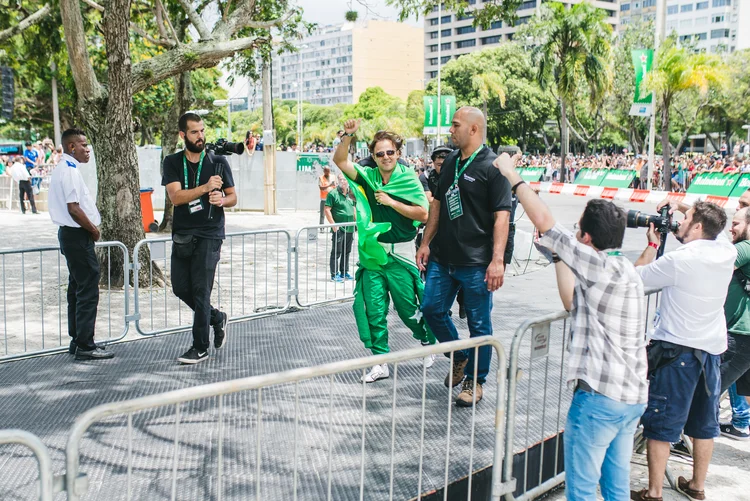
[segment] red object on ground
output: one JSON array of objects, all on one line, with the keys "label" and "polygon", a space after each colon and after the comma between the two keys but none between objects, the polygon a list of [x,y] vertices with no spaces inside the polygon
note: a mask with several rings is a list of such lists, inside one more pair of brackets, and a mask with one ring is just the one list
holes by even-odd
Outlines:
[{"label": "red object on ground", "polygon": [[610,199],[614,199],[618,191],[618,188],[615,188],[605,187],[601,195],[601,198]]},{"label": "red object on ground", "polygon": [[537,182],[529,182],[529,185],[533,190],[538,191],[541,189],[541,182]]},{"label": "red object on ground", "polygon": [[586,185],[577,185],[577,186],[574,192],[574,195],[582,196],[586,196],[588,191],[590,187]]},{"label": "red object on ground", "polygon": [[669,192],[666,197],[668,200],[677,202],[681,202],[685,197],[685,193],[671,192]]},{"label": "red object on ground", "polygon": [[560,194],[565,184],[563,183],[551,183],[550,189],[550,193]]},{"label": "red object on ground", "polygon": [[140,190],[140,199],[142,215],[142,222],[145,232],[154,232],[158,231],[158,225],[154,217],[154,213],[152,201],[152,197],[153,189],[149,188],[144,188]]},{"label": "red object on ground", "polygon": [[717,196],[713,196],[709,195],[711,196],[707,196],[705,201],[713,203],[723,208],[727,202],[728,201],[728,197]]},{"label": "red object on ground", "polygon": [[630,201],[633,202],[645,202],[651,191],[647,190],[642,190],[636,189],[631,196]]}]

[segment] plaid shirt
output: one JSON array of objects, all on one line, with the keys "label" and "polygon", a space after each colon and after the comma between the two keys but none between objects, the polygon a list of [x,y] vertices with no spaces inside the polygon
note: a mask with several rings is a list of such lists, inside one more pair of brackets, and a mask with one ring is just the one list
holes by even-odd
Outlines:
[{"label": "plaid shirt", "polygon": [[646,404],[648,394],[645,325],[646,306],[643,283],[633,264],[617,252],[598,251],[577,241],[574,235],[558,224],[540,238],[540,244],[553,250],[572,271],[576,278],[568,343],[569,355],[568,383],[572,386],[576,380],[583,380],[594,390],[614,400],[628,404]]}]

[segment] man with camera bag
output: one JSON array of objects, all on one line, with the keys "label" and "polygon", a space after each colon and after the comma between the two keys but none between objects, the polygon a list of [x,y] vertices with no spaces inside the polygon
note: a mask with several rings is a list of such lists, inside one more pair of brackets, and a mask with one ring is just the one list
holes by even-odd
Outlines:
[{"label": "man with camera bag", "polygon": [[575,390],[565,426],[564,456],[566,475],[566,496],[569,501],[596,501],[598,483],[605,500],[620,500],[628,498],[633,436],[647,399],[645,336],[645,299],[642,283],[632,263],[620,253],[626,226],[626,215],[612,202],[601,199],[590,199],[581,217],[575,235],[556,222],[550,210],[532,189],[520,177],[514,166],[514,160],[504,153],[493,163],[508,180],[530,220],[542,235],[540,245],[555,252],[550,257],[554,263],[560,297],[572,320],[567,344],[570,355],[567,381]]},{"label": "man with camera bag", "polygon": [[727,347],[727,328],[723,308],[737,253],[734,247],[723,233],[727,218],[723,208],[708,202],[697,202],[692,206],[667,200],[659,204],[658,209],[669,206],[669,214],[679,211],[685,215],[674,235],[683,245],[655,260],[661,237],[652,223],[647,233],[648,245],[636,263],[638,272],[646,288],[662,288],[662,297],[650,335],[651,342],[648,348],[649,372],[649,394],[647,408],[641,420],[648,450],[649,484],[647,489],[631,492],[631,499],[641,501],[658,501],[662,499],[662,487],[671,444],[679,441],[682,430],[693,440],[693,479],[678,478],[677,489],[691,499],[705,500],[704,484],[713,450],[713,440],[720,435],[718,408],[720,393],[720,357]]},{"label": "man with camera bag", "polygon": [[[224,346],[227,315],[211,306],[210,299],[216,267],[219,261],[222,241],[225,237],[225,225],[224,208],[235,206],[237,201],[231,169],[225,157],[206,153],[205,132],[204,124],[198,114],[186,113],[179,118],[179,133],[185,144],[185,150],[168,156],[164,160],[162,185],[166,186],[168,195],[174,206],[171,276],[173,293],[194,311],[192,347],[177,360],[183,364],[195,364],[207,359],[209,344],[209,326],[213,327],[215,349]],[[239,151],[232,142],[214,146],[219,151]]]}]

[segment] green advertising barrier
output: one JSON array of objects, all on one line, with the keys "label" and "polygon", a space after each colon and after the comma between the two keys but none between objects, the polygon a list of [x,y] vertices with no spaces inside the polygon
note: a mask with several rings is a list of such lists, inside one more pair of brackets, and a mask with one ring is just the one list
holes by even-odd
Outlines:
[{"label": "green advertising barrier", "polygon": [[740,197],[746,190],[750,189],[750,174],[741,174],[737,183],[733,189],[729,196],[732,197]]},{"label": "green advertising barrier", "polygon": [[545,169],[541,167],[533,167],[529,168],[517,168],[518,173],[523,180],[527,182],[536,182],[540,181],[545,171]]},{"label": "green advertising barrier", "polygon": [[739,180],[740,174],[724,174],[720,172],[704,173],[699,174],[693,179],[687,192],[693,194],[701,194],[728,197]]},{"label": "green advertising barrier", "polygon": [[592,186],[599,186],[601,182],[604,178],[608,171],[600,169],[582,169],[577,176],[573,184],[576,184]]},{"label": "green advertising barrier", "polygon": [[329,154],[298,154],[296,162],[296,171],[308,171],[317,172],[326,166],[330,166],[331,158]]},{"label": "green advertising barrier", "polygon": [[612,188],[628,188],[631,184],[636,174],[636,172],[632,170],[608,170],[600,184],[600,186]]}]

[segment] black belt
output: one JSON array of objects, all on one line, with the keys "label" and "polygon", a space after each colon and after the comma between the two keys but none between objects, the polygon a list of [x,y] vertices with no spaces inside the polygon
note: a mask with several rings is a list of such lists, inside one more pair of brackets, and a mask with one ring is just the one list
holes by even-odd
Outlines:
[{"label": "black belt", "polygon": [[598,394],[602,394],[601,393],[593,389],[586,381],[579,379],[578,381],[577,379],[577,384],[575,389],[579,389],[586,392]]}]

